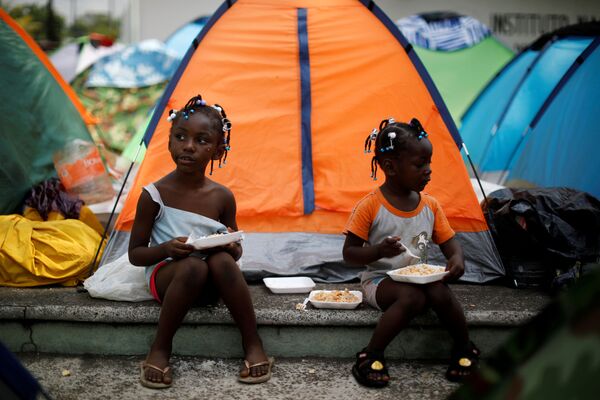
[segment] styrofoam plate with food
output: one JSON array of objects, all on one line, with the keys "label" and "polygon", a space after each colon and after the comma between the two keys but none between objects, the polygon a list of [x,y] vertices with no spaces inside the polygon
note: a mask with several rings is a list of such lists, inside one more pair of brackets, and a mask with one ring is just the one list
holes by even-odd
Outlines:
[{"label": "styrofoam plate with food", "polygon": [[271,290],[271,292],[278,294],[297,293],[309,293],[317,284],[309,277],[296,276],[298,277],[273,277],[263,278],[264,285]]},{"label": "styrofoam plate with food", "polygon": [[353,309],[362,303],[363,297],[362,293],[363,292],[345,289],[343,290],[313,290],[309,295],[309,300],[315,308],[344,309]]},{"label": "styrofoam plate with food", "polygon": [[235,232],[209,235],[197,238],[194,238],[191,234],[185,244],[191,244],[195,249],[199,250],[221,246],[237,242],[243,239],[243,231],[237,231]]},{"label": "styrofoam plate with food", "polygon": [[425,284],[441,280],[447,273],[444,266],[434,265],[421,263],[407,266],[402,268],[387,271],[387,273],[394,281],[421,284]]}]

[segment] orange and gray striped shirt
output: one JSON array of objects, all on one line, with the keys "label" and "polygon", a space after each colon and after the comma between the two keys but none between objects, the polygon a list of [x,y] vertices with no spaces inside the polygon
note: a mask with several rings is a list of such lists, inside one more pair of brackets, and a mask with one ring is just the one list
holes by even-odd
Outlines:
[{"label": "orange and gray striped shirt", "polygon": [[[350,232],[364,240],[369,245],[374,245],[379,243],[388,236],[399,236],[402,242],[415,254],[425,261],[430,241],[437,244],[441,244],[452,238],[455,234],[437,200],[428,194],[420,193],[420,202],[413,211],[400,211],[388,202],[379,188],[377,188],[359,201],[353,210],[344,229],[345,234]],[[410,265],[411,258],[404,253],[391,258],[382,258],[368,265],[366,271],[362,274],[361,281],[365,283],[379,277],[386,276],[386,271]]]}]

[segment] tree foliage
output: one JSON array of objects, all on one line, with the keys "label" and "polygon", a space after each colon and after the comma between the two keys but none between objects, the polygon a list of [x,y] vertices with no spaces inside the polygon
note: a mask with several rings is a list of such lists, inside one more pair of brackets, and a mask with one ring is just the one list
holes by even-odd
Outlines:
[{"label": "tree foliage", "polygon": [[18,24],[22,27],[40,44],[42,48],[50,48],[57,47],[61,42],[64,37],[65,31],[65,21],[63,17],[55,13],[52,6],[52,1],[44,5],[29,4],[19,5],[9,8],[2,1],[0,4],[11,16]]},{"label": "tree foliage", "polygon": [[120,21],[109,16],[110,15],[99,13],[88,13],[78,17],[69,28],[69,35],[73,37],[79,37],[94,32],[103,34],[115,38],[119,37],[120,29]]},{"label": "tree foliage", "polygon": [[50,50],[59,46],[66,37],[71,37],[75,38],[88,35],[93,32],[100,33],[113,38],[118,38],[120,31],[120,21],[104,13],[88,13],[78,17],[68,28],[66,25],[65,18],[54,12],[52,1],[48,1],[45,5],[29,4],[18,5],[13,7],[9,6],[6,1],[0,0],[0,7],[6,10],[15,21],[28,32],[41,47],[46,50]]}]

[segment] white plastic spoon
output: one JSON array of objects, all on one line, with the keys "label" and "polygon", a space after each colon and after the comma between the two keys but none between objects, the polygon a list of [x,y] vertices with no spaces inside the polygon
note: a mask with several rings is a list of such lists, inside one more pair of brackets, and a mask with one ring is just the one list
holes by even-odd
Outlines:
[{"label": "white plastic spoon", "polygon": [[407,254],[411,257],[419,261],[419,264],[421,261],[421,257],[417,256],[414,254],[412,252],[406,245],[401,242],[400,243],[405,249]]},{"label": "white plastic spoon", "polygon": [[[421,262],[421,257],[417,256],[411,252],[411,250],[404,244],[400,241],[397,241],[405,248],[407,255],[408,255],[412,258],[413,258],[419,261],[420,264]],[[392,238],[392,236],[388,236],[388,238]]]}]

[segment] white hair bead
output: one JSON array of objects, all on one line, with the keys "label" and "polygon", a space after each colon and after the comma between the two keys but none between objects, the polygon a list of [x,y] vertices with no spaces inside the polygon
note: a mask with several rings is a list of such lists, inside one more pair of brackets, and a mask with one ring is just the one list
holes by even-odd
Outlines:
[{"label": "white hair bead", "polygon": [[375,127],[374,130],[373,128],[370,134],[370,139],[374,141],[377,137],[378,131]]}]

